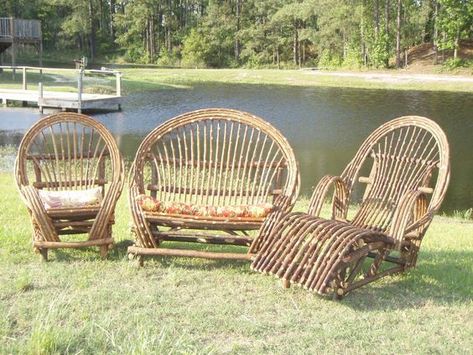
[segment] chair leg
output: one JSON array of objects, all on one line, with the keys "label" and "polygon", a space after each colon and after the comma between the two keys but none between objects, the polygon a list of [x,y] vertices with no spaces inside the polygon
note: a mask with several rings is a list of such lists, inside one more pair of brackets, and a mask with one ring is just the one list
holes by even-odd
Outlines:
[{"label": "chair leg", "polygon": [[128,258],[129,260],[134,262],[135,263],[137,267],[143,267],[144,265],[144,256],[142,255],[136,254],[129,252],[128,254]]},{"label": "chair leg", "polygon": [[100,248],[100,255],[102,259],[106,259],[108,254],[109,249],[109,245],[107,244],[105,245],[101,245]]},{"label": "chair leg", "polygon": [[142,255],[138,255],[136,256],[137,258],[137,265],[140,267],[144,267],[144,256]]},{"label": "chair leg", "polygon": [[42,248],[38,249],[38,250],[41,256],[41,260],[44,262],[47,262],[48,260],[48,249],[46,248]]},{"label": "chair leg", "polygon": [[283,278],[282,283],[283,288],[290,288],[290,280],[286,279],[284,279]]}]

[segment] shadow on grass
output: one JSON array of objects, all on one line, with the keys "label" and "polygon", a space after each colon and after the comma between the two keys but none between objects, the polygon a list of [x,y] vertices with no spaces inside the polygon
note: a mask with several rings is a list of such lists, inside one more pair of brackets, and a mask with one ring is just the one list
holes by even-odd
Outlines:
[{"label": "shadow on grass", "polygon": [[[58,262],[69,263],[81,261],[82,262],[87,262],[100,261],[101,259],[99,247],[86,247],[88,248],[75,249],[71,249],[61,248],[48,251],[50,256],[49,259],[52,262]],[[111,262],[117,262],[123,260],[127,255],[127,247],[133,245],[133,243],[131,240],[124,240],[114,244],[112,248],[109,252],[105,260]]]},{"label": "shadow on grass", "polygon": [[[149,267],[153,267],[153,264],[148,262],[158,263],[163,267],[170,267],[179,268],[187,270],[214,270],[219,269],[238,270],[246,275],[252,272],[249,268],[250,262],[242,260],[214,259],[195,258],[183,257],[161,256],[145,256],[145,268],[149,263]],[[186,250],[204,251],[217,252],[223,252],[240,253],[244,254],[248,251],[246,247],[226,245],[222,245],[195,243],[173,242],[163,242],[159,247]]]},{"label": "shadow on grass", "polygon": [[473,271],[473,252],[450,251],[448,252],[421,252],[417,267],[402,274],[386,277],[354,291],[341,301],[344,305],[357,310],[369,311],[410,309],[424,307],[430,304],[444,305],[455,304],[469,304],[473,299],[473,280],[471,276]]},{"label": "shadow on grass", "polygon": [[[387,277],[371,283],[352,292],[341,301],[334,301],[355,310],[368,311],[397,310],[421,308],[430,305],[470,304],[473,300],[473,280],[471,276],[473,272],[473,252],[467,251],[422,251],[419,257],[418,266],[402,274]],[[210,271],[215,270],[241,273],[243,275],[253,274],[248,261],[228,260],[214,260],[180,257],[145,256],[144,269],[163,268],[173,267],[191,271]],[[61,249],[55,250],[51,256],[52,262],[89,262],[100,261],[100,254],[97,247],[78,250],[69,250]],[[167,242],[163,247],[203,250],[233,252],[247,252],[244,247],[206,245],[190,243],[177,243]],[[109,253],[106,262],[119,263],[132,263],[127,256],[127,248],[134,243],[130,240],[124,240],[115,244],[113,249]],[[304,289],[294,286],[293,292],[307,293]],[[314,294],[313,297],[321,297]]]},{"label": "shadow on grass", "polygon": [[[249,268],[250,262],[242,260],[216,260],[196,258],[163,256],[145,256],[145,268],[154,268],[158,262],[161,267],[175,267],[190,270],[206,270],[225,269],[238,270],[245,274],[252,273]],[[92,262],[101,260],[100,253],[98,247],[91,247],[79,250],[67,249],[58,249],[51,251],[50,260],[64,263],[83,262]],[[191,250],[202,250],[218,252],[246,252],[246,248],[233,246],[210,245],[195,243],[186,243],[166,242],[163,248],[169,248]],[[113,248],[109,251],[106,261],[113,262],[128,262],[128,254],[127,249],[134,244],[132,240],[123,240],[114,244]]]}]

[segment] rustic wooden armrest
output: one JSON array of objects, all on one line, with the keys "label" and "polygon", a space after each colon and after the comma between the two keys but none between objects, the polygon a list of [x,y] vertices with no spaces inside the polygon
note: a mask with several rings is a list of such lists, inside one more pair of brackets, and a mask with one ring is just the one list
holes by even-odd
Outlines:
[{"label": "rustic wooden armrest", "polygon": [[37,190],[37,189],[29,185],[21,186],[20,189],[21,194],[32,216],[35,223],[34,224],[41,232],[41,234],[46,241],[51,241],[56,242],[60,240],[54,226],[51,218],[49,217]]},{"label": "rustic wooden armrest", "polygon": [[335,190],[332,201],[332,219],[346,219],[348,207],[348,201],[349,191],[343,179],[337,176],[325,175],[319,182],[314,191],[309,204],[308,213],[314,216],[319,216],[328,191],[331,185],[334,185]]},{"label": "rustic wooden armrest", "polygon": [[136,200],[136,197],[140,195],[140,191],[138,186],[132,181],[129,191],[129,203],[132,217],[135,225],[134,232],[138,246],[142,247],[155,248],[158,246],[154,239],[151,232],[150,226],[146,219],[144,215],[144,211]]},{"label": "rustic wooden armrest", "polygon": [[89,239],[92,240],[98,239],[102,239],[106,238],[107,230],[109,221],[113,218],[116,204],[121,194],[124,184],[124,163],[122,158],[119,158],[119,175],[118,180],[112,181],[107,191],[101,204],[101,207],[97,215],[91,228],[90,233]]},{"label": "rustic wooden armrest", "polygon": [[399,249],[407,234],[416,230],[417,229],[421,229],[430,221],[432,217],[431,213],[427,209],[428,203],[426,197],[425,192],[421,190],[410,190],[402,196],[394,213],[390,228],[388,234],[396,240],[396,248]]}]

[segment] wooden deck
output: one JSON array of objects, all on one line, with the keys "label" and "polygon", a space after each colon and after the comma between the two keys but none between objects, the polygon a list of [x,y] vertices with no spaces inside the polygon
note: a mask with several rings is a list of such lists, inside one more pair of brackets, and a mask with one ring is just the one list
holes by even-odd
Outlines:
[{"label": "wooden deck", "polygon": [[85,110],[121,108],[121,104],[122,96],[95,94],[82,93],[80,104],[79,103],[78,94],[73,92],[43,91],[43,95],[41,99],[39,92],[35,90],[20,90],[4,89],[0,87],[0,98],[4,106],[10,101],[23,102],[31,103],[41,108],[55,108],[63,110]]},{"label": "wooden deck", "polygon": [[0,54],[1,54],[10,48],[11,62],[12,67],[16,65],[16,54],[18,45],[32,45],[37,49],[39,56],[39,65],[42,66],[42,39],[41,22],[38,20],[31,20],[0,17]]},{"label": "wooden deck", "polygon": [[[99,70],[54,68],[30,67],[23,66],[21,67],[4,66],[0,66],[1,70],[22,71],[22,89],[17,89],[3,88],[0,81],[0,100],[5,107],[10,102],[30,103],[39,107],[41,113],[44,108],[52,108],[64,110],[74,110],[80,113],[84,110],[112,110],[116,109],[121,110],[122,95],[121,94],[121,73],[110,69],[103,68]],[[31,71],[39,71],[41,79],[44,72],[67,72],[77,76],[77,92],[70,92],[54,91],[45,89],[42,81],[38,82],[38,90],[28,90],[28,86],[27,73]],[[111,76],[115,77],[115,87],[114,94],[95,94],[84,92],[84,74],[90,76],[97,76],[102,77]],[[54,85],[54,83],[46,83],[49,85]]]}]

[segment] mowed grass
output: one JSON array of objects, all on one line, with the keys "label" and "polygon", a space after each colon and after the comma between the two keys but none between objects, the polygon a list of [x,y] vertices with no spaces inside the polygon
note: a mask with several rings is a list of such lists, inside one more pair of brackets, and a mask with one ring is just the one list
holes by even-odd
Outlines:
[{"label": "mowed grass", "polygon": [[[357,290],[340,302],[322,298],[297,287],[283,289],[277,279],[252,272],[246,262],[174,258],[147,258],[144,268],[139,268],[126,256],[126,247],[132,243],[129,231],[130,221],[125,192],[118,204],[115,232],[116,245],[107,260],[101,260],[97,249],[51,251],[49,263],[43,263],[31,248],[31,228],[27,212],[16,190],[11,173],[0,173],[0,353],[28,353],[37,354],[60,353],[132,353],[137,354],[160,353],[390,353],[473,353],[473,221],[441,217],[435,219],[426,236],[419,259],[418,267],[403,275],[387,278]],[[302,201],[295,209],[301,209],[308,201]]]},{"label": "mowed grass", "polygon": [[329,72],[305,70],[247,69],[167,69],[145,68],[118,69],[123,72],[123,86],[126,92],[175,88],[190,87],[203,83],[207,84],[211,83],[273,85],[315,87],[335,87],[369,89],[386,89],[393,90],[473,92],[473,82],[455,81],[445,81],[415,80],[400,76],[396,76],[399,72],[386,70],[385,74],[395,74],[393,78],[382,79],[374,77],[368,72],[364,73],[357,73],[361,76],[348,76],[342,77]]}]

